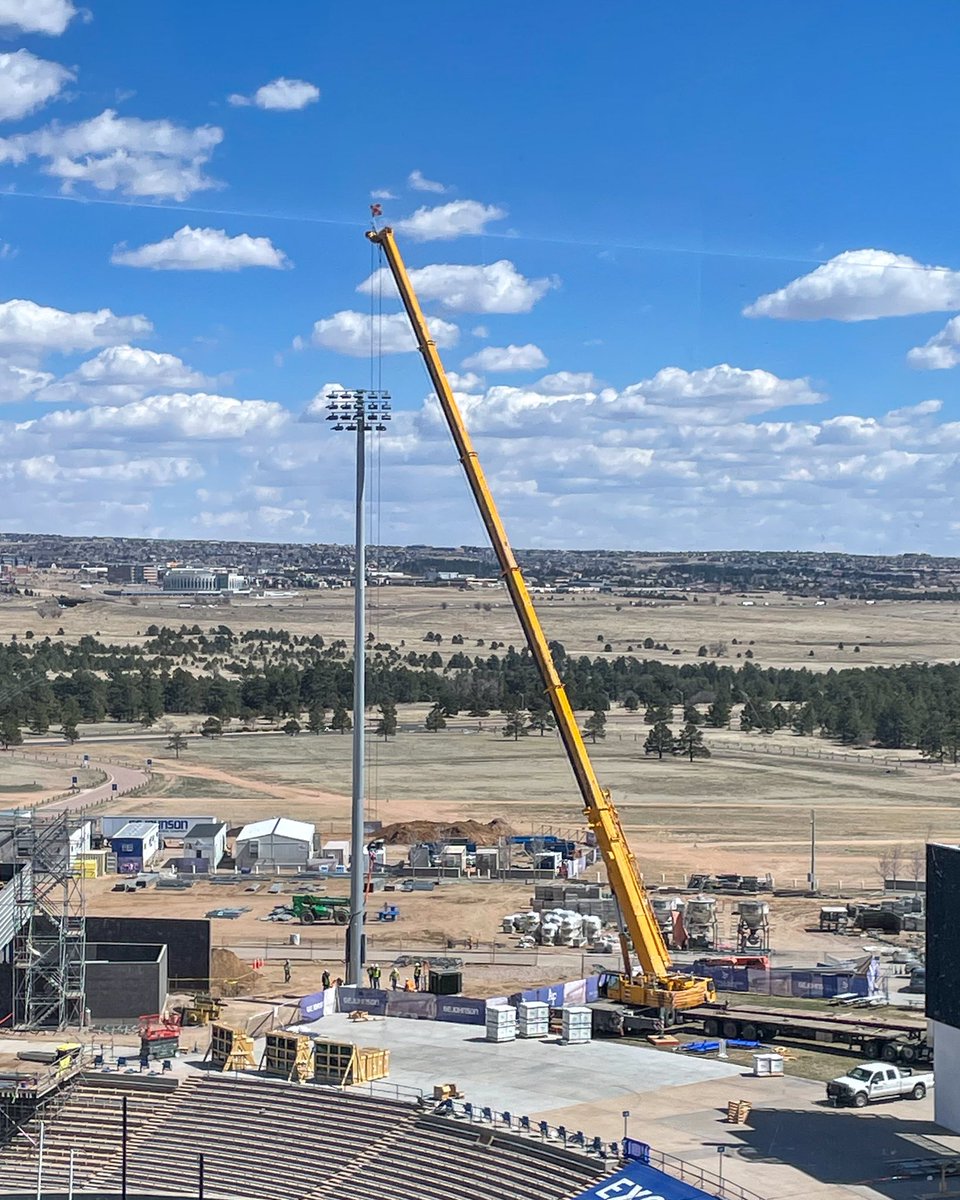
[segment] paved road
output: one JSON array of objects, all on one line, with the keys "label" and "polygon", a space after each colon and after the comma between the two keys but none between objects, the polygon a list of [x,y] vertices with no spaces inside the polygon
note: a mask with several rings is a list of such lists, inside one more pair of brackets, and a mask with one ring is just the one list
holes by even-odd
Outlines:
[{"label": "paved road", "polygon": [[76,773],[81,790],[75,793],[49,803],[37,805],[45,815],[52,815],[60,812],[82,810],[127,793],[147,782],[149,777],[146,771],[121,765],[91,763],[88,769],[101,772],[107,776],[103,783],[88,789],[83,788],[84,769],[76,768]]}]

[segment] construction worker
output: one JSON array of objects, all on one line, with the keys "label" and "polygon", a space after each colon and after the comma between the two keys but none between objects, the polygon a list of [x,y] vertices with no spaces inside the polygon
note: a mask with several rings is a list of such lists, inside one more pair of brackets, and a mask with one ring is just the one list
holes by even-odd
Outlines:
[{"label": "construction worker", "polygon": [[398,990],[401,976],[398,968],[394,966],[389,973],[389,977],[392,990]]},{"label": "construction worker", "polygon": [[323,970],[321,977],[321,985],[324,990],[329,989],[331,985],[331,976],[329,970]]},{"label": "construction worker", "polygon": [[373,964],[373,979],[372,986],[377,989],[380,989],[381,973],[381,969],[378,963]]},{"label": "construction worker", "polygon": [[291,981],[291,964],[289,959],[284,959],[283,965],[284,983],[288,985]]},{"label": "construction worker", "polygon": [[423,970],[421,962],[419,960],[414,963],[413,971],[414,983],[414,989],[418,991],[421,990],[421,981]]},{"label": "construction worker", "polygon": [[374,973],[375,969],[373,964],[367,965],[366,971],[368,978],[369,987],[373,989],[375,985],[374,978]]}]

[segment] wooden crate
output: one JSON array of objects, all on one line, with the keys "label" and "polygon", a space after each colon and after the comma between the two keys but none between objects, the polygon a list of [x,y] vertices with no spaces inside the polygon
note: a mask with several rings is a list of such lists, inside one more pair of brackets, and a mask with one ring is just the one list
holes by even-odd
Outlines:
[{"label": "wooden crate", "polygon": [[236,1071],[256,1067],[253,1055],[254,1039],[240,1030],[215,1022],[211,1027],[211,1040],[205,1059],[209,1058],[212,1063],[224,1071]]},{"label": "wooden crate", "polygon": [[727,1106],[727,1122],[735,1124],[743,1123],[749,1115],[751,1110],[751,1106],[750,1102],[742,1100],[730,1100]]},{"label": "wooden crate", "polygon": [[314,1047],[313,1040],[307,1036],[280,1032],[267,1033],[265,1051],[261,1061],[261,1069],[269,1074],[280,1076],[289,1080],[305,1081],[314,1075]]},{"label": "wooden crate", "polygon": [[314,1045],[315,1079],[319,1082],[345,1086],[368,1082],[386,1077],[389,1073],[389,1051],[378,1048],[360,1047],[352,1043],[316,1039]]}]

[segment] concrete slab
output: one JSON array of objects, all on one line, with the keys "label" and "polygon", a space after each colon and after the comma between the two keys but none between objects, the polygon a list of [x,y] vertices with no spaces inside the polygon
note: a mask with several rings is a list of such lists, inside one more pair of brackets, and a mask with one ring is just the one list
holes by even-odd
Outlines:
[{"label": "concrete slab", "polygon": [[573,1046],[561,1045],[555,1037],[545,1040],[521,1040],[500,1044],[486,1043],[482,1026],[388,1018],[353,1023],[345,1014],[335,1014],[303,1027],[321,1037],[346,1040],[391,1050],[390,1082],[420,1088],[429,1094],[436,1083],[456,1082],[472,1102],[522,1115],[621,1097],[651,1094],[663,1088],[698,1083],[739,1075],[742,1068],[723,1062],[698,1060],[608,1040]]}]

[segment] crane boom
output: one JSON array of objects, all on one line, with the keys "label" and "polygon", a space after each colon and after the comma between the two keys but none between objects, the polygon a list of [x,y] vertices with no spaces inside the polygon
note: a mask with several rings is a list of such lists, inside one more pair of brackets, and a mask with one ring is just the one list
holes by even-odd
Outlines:
[{"label": "crane boom", "polygon": [[438,353],[391,228],[367,231],[367,237],[382,248],[444,415],[529,648],[540,674],[566,755],[575,776],[583,802],[585,816],[596,837],[610,883],[641,968],[642,978],[635,983],[627,945],[621,936],[625,970],[615,999],[665,1009],[701,1004],[712,988],[710,980],[669,973],[670,957],[610,794],[599,782],[543,630]]}]

